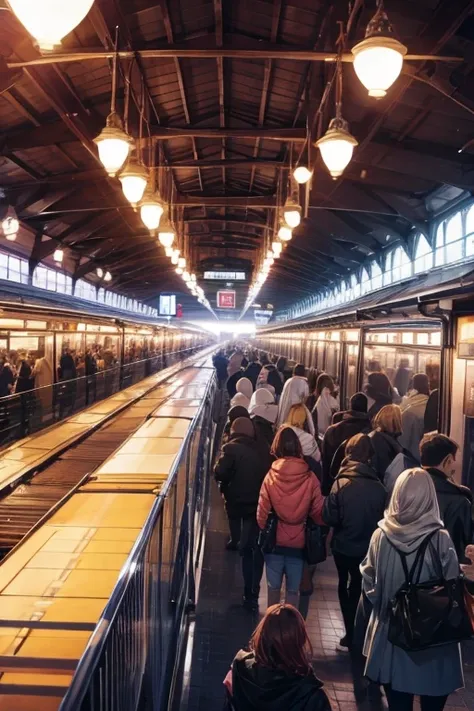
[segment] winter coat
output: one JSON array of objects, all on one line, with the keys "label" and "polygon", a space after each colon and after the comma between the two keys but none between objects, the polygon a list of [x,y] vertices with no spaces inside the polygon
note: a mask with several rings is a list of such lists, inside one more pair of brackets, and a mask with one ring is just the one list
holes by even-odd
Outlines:
[{"label": "winter coat", "polygon": [[251,418],[255,428],[257,440],[266,443],[267,447],[271,447],[274,437],[274,431],[272,423],[260,416],[256,416]]},{"label": "winter coat", "polygon": [[335,455],[340,446],[353,436],[360,433],[370,431],[371,425],[369,416],[365,413],[354,411],[339,412],[340,420],[335,424],[333,424],[326,430],[322,443],[323,492],[329,491],[332,485],[334,478],[332,475],[332,470],[338,472],[345,454],[342,448],[338,460],[332,468],[331,465]]},{"label": "winter coat", "polygon": [[460,485],[447,478],[443,472],[434,468],[426,468],[435,486],[441,518],[453,542],[458,557],[461,562],[467,562],[465,555],[465,547],[473,542],[473,518],[472,495],[470,489]]},{"label": "winter coat", "polygon": [[328,388],[323,388],[322,392],[317,401],[315,407],[317,414],[318,431],[321,437],[323,436],[331,424],[334,413],[339,410],[339,403],[337,399],[333,397],[333,396]]},{"label": "winter coat", "polygon": [[213,364],[216,370],[217,376],[219,380],[224,381],[227,379],[227,373],[228,361],[226,357],[222,354],[217,354],[213,356]]},{"label": "winter coat", "polygon": [[271,460],[268,448],[264,448],[258,441],[245,435],[233,434],[223,447],[214,468],[214,474],[216,481],[220,483],[222,492],[225,499],[227,512],[234,517],[244,517],[254,515],[257,509],[260,489],[265,476],[271,464]]},{"label": "winter coat", "polygon": [[26,360],[22,360],[21,365],[18,372],[18,377],[16,382],[15,391],[17,394],[26,392],[34,388],[34,380],[32,377],[32,370],[29,364]]},{"label": "winter coat", "polygon": [[[387,613],[390,601],[405,582],[405,577],[400,556],[379,527],[372,536],[367,557],[361,565],[363,580],[363,591],[373,606],[366,634],[363,653],[367,658],[365,673],[371,680],[380,684],[391,684],[394,690],[419,695],[441,696],[447,695],[464,685],[459,645],[454,643],[415,652],[408,652],[388,642],[389,617]],[[431,540],[441,562],[444,579],[451,580],[459,576],[459,565],[452,542],[446,530],[438,530]],[[420,583],[438,578],[438,566],[433,558],[434,552],[430,545],[427,550],[421,572]],[[415,559],[417,547],[404,550],[409,570]]]},{"label": "winter coat", "polygon": [[232,703],[235,711],[331,711],[331,706],[324,691],[322,682],[312,673],[305,676],[286,674],[282,671],[265,667],[256,662],[254,653],[240,650],[232,663]]},{"label": "winter coat", "polygon": [[319,448],[316,441],[314,436],[299,427],[293,426],[288,425],[295,433],[298,436],[304,457],[309,457],[313,459],[317,462],[319,462],[321,457],[320,453]]},{"label": "winter coat", "polygon": [[372,466],[377,472],[382,481],[386,470],[397,454],[404,450],[396,437],[388,433],[375,430],[369,435],[372,440],[372,444],[374,451],[374,455],[372,459]]},{"label": "winter coat", "polygon": [[252,384],[254,391],[256,386],[256,385],[259,374],[262,368],[261,364],[256,362],[251,362],[247,367],[243,373],[243,376],[249,379]]},{"label": "winter coat", "polygon": [[243,360],[243,354],[236,352],[230,356],[227,367],[227,373],[229,377],[230,377],[236,373],[241,369],[241,365]]},{"label": "winter coat", "polygon": [[243,371],[239,369],[239,370],[229,377],[227,381],[226,386],[230,400],[236,395],[237,390],[236,388],[238,380],[243,377]]},{"label": "winter coat", "polygon": [[387,493],[377,474],[369,465],[345,459],[341,467],[340,471],[324,504],[323,517],[326,524],[334,528],[331,547],[334,552],[348,556],[361,558],[366,556],[372,534],[376,529],[379,521],[383,516],[387,497]]},{"label": "winter coat", "polygon": [[299,458],[289,457],[279,459],[274,462],[264,480],[260,492],[257,513],[257,521],[260,528],[264,528],[272,508],[276,512],[278,519],[276,542],[278,546],[299,549],[303,549],[305,544],[305,524],[309,515],[315,523],[323,525],[322,512],[324,501],[317,478],[310,470],[305,460]]},{"label": "winter coat", "polygon": [[11,368],[7,362],[0,369],[0,397],[5,397],[11,394],[11,387],[13,386],[15,379]]},{"label": "winter coat", "polygon": [[402,434],[399,439],[400,444],[419,462],[420,459],[419,445],[424,433],[424,417],[429,395],[418,393],[417,391],[413,391],[405,397],[401,405],[402,413]]}]

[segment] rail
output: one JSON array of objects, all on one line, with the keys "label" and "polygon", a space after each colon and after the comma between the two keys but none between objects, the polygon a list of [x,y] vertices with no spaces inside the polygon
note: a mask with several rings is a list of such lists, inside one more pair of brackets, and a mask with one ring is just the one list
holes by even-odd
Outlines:
[{"label": "rail", "polygon": [[78,664],[72,682],[60,706],[60,711],[136,711],[140,702],[149,711],[161,711],[167,708],[174,681],[187,610],[195,604],[195,575],[203,540],[209,494],[209,476],[214,428],[212,417],[216,386],[215,374],[211,373],[202,403],[184,439],[164,487],[156,499],[145,524],[120,574],[119,579]]},{"label": "rail", "polygon": [[104,399],[127,387],[136,383],[143,379],[192,355],[199,347],[193,347],[158,355],[150,358],[114,366],[97,372],[92,375],[87,375],[69,380],[62,380],[53,384],[0,398],[0,445],[19,439],[60,421],[100,400]]}]

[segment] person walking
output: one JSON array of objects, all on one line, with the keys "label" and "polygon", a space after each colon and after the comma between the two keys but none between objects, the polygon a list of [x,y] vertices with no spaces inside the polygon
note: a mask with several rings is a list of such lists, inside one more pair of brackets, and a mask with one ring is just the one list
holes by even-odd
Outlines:
[{"label": "person walking", "polygon": [[222,436],[222,440],[221,444],[224,445],[229,441],[231,432],[231,427],[233,423],[236,419],[240,417],[249,418],[250,416],[248,410],[244,407],[240,405],[237,405],[231,408],[230,408],[227,414],[227,420],[224,427]]},{"label": "person walking", "polygon": [[331,547],[338,574],[338,595],[346,632],[344,636],[336,646],[339,651],[349,651],[352,647],[355,617],[361,592],[362,581],[360,566],[366,555],[372,535],[383,515],[387,497],[387,493],[371,464],[373,453],[371,441],[367,434],[359,433],[349,439],[345,448],[345,456],[338,475],[324,504],[323,517],[325,523],[333,528]]},{"label": "person walking", "polygon": [[317,418],[317,426],[318,432],[321,437],[325,434],[332,422],[332,418],[339,408],[339,403],[335,396],[335,386],[332,377],[325,373],[321,373],[318,378],[316,388],[316,393],[317,399],[315,407]]},{"label": "person walking", "polygon": [[382,372],[369,372],[367,383],[364,389],[368,399],[368,414],[371,419],[385,406],[393,403],[394,399],[394,391],[386,374]]},{"label": "person walking", "polygon": [[307,408],[302,404],[298,404],[291,407],[285,424],[291,427],[297,435],[301,445],[303,455],[307,461],[311,469],[321,477],[321,468],[320,464],[321,456],[319,447],[314,436],[308,431]]},{"label": "person walking", "polygon": [[224,683],[234,711],[331,711],[330,703],[324,691],[322,682],[315,676],[311,663],[312,649],[303,618],[293,606],[276,604],[268,609],[252,635],[249,645],[249,651],[240,650],[234,658],[230,671],[225,678]]},{"label": "person walking", "polygon": [[263,388],[270,386],[273,388],[277,401],[283,390],[283,382],[274,364],[263,365],[257,380],[256,389]]},{"label": "person walking", "polygon": [[419,461],[419,445],[424,433],[424,423],[425,413],[430,393],[428,376],[424,373],[417,373],[413,379],[413,387],[403,399],[401,404],[402,418],[402,434],[399,441],[404,448],[409,451],[412,456],[415,460]]},{"label": "person walking", "polygon": [[257,609],[260,583],[263,570],[263,556],[257,544],[258,530],[256,516],[260,488],[271,463],[269,449],[262,446],[262,442],[257,442],[254,425],[248,417],[241,417],[232,422],[230,439],[223,447],[214,468],[214,475],[224,497],[230,532],[230,539],[226,546],[228,550],[239,550],[242,560],[242,570],[244,585],[243,604],[249,609]]},{"label": "person walking", "polygon": [[367,412],[367,396],[360,392],[353,395],[350,399],[350,409],[336,413],[333,417],[333,424],[329,426],[323,438],[321,447],[322,459],[322,469],[323,473],[322,488],[324,494],[328,493],[337,474],[345,455],[345,443],[353,436],[361,432],[369,432],[371,428],[371,422]]},{"label": "person walking", "polygon": [[423,557],[419,579],[420,583],[439,578],[438,570],[442,568],[443,578],[448,581],[457,578],[460,571],[457,557],[450,535],[443,527],[434,486],[429,474],[422,469],[416,468],[405,471],[397,480],[389,506],[371,539],[368,554],[361,566],[364,593],[373,606],[364,642],[364,655],[367,659],[365,674],[371,681],[384,686],[390,711],[412,711],[414,696],[421,696],[421,711],[443,711],[449,694],[464,685],[460,649],[458,643],[450,643],[437,647],[411,652],[394,645],[388,640],[389,624],[388,610],[390,602],[406,581],[402,560],[403,555],[409,571],[413,565],[420,545],[431,535],[430,543]]},{"label": "person walking", "polygon": [[258,377],[262,368],[262,366],[258,359],[258,354],[255,352],[251,352],[249,355],[249,363],[243,373],[243,377],[248,379],[252,384],[252,388],[255,389],[256,387]]},{"label": "person walking", "polygon": [[402,414],[399,405],[387,405],[380,409],[372,421],[374,429],[370,434],[374,453],[372,464],[382,481],[383,480],[387,469],[399,453],[403,452],[403,448],[400,443],[399,439],[402,433]]},{"label": "person walking", "polygon": [[230,402],[230,406],[233,407],[237,405],[240,405],[248,409],[253,392],[253,386],[250,380],[245,377],[241,377],[238,381],[236,385],[236,393]]},{"label": "person walking", "polygon": [[276,546],[274,551],[265,555],[265,561],[268,589],[268,605],[270,606],[280,601],[283,576],[286,575],[286,601],[297,606],[304,562],[305,526],[308,516],[317,524],[323,525],[322,510],[324,502],[317,477],[312,473],[303,457],[300,441],[292,428],[284,426],[278,430],[271,452],[276,458],[264,480],[260,492],[257,511],[257,521],[260,529],[264,529],[271,511],[275,512],[278,519],[276,535]]},{"label": "person walking", "polygon": [[[294,376],[285,382],[280,400],[276,426],[278,428],[283,425],[287,418],[291,407],[296,404],[303,404],[308,396],[308,384],[306,378],[299,376]],[[306,407],[307,419],[307,428],[310,433],[315,435],[315,430],[312,415]]]},{"label": "person walking", "polygon": [[465,551],[466,546],[472,543],[474,530],[472,502],[473,498],[470,489],[455,482],[454,477],[458,446],[456,442],[443,434],[429,433],[424,436],[420,444],[421,465],[428,473],[433,481],[442,520],[453,541],[458,558],[462,563],[466,562]]},{"label": "person walking", "polygon": [[274,397],[269,390],[262,388],[258,388],[253,394],[250,401],[248,412],[251,418],[255,428],[257,440],[262,439],[270,448],[273,442],[274,436],[274,425],[278,412],[278,407],[275,403]]}]

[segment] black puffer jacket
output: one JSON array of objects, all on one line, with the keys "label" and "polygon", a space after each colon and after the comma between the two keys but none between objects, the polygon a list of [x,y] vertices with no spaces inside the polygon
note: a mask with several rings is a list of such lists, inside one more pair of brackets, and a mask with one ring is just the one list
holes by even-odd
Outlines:
[{"label": "black puffer jacket", "polygon": [[288,675],[281,671],[267,668],[257,664],[253,653],[241,650],[236,656],[232,665],[232,708],[236,711],[331,711],[331,707],[327,697],[322,688],[323,684],[313,673],[306,676]]},{"label": "black puffer jacket", "polygon": [[335,477],[334,470],[337,475],[345,453],[341,450],[339,458],[334,467],[331,466],[335,455],[341,445],[353,436],[360,433],[370,431],[371,425],[369,416],[365,413],[354,411],[347,411],[338,413],[333,416],[333,423],[337,416],[338,421],[327,429],[323,439],[321,448],[322,454],[323,486],[323,494],[327,495],[329,492]]},{"label": "black puffer jacket", "polygon": [[385,432],[375,430],[369,434],[372,441],[372,445],[374,450],[374,455],[372,459],[372,465],[383,482],[384,475],[387,469],[397,455],[404,450],[399,442],[397,437]]},{"label": "black puffer jacket", "polygon": [[225,499],[227,512],[234,517],[241,517],[250,516],[256,513],[261,485],[271,466],[271,459],[268,446],[248,436],[232,433],[229,440],[223,447],[214,468],[215,479],[219,484]]},{"label": "black puffer jacket", "polygon": [[255,428],[257,440],[262,442],[266,444],[270,448],[273,442],[274,436],[274,429],[272,423],[260,416],[256,416],[251,418]]},{"label": "black puffer jacket", "polygon": [[333,551],[352,557],[363,557],[367,552],[372,535],[383,516],[387,495],[385,488],[374,470],[366,464],[345,459],[329,495],[324,502],[323,517],[326,524],[334,528],[334,532],[331,544]]},{"label": "black puffer jacket", "polygon": [[472,496],[471,492],[467,487],[459,485],[446,477],[443,472],[434,468],[426,468],[435,486],[441,517],[445,527],[448,531],[453,542],[459,559],[463,563],[468,562],[465,556],[465,547],[473,542],[473,519]]}]

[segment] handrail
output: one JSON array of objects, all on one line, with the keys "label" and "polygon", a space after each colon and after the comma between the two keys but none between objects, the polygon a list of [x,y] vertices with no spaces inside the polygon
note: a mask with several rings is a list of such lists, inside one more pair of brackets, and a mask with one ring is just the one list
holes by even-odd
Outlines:
[{"label": "handrail", "polygon": [[118,612],[141,556],[152,535],[170,489],[174,483],[183,460],[187,453],[190,442],[195,432],[195,425],[199,420],[207,404],[208,397],[216,379],[211,376],[206,388],[205,394],[179,449],[167,479],[155,502],[135,543],[125,563],[121,570],[116,584],[93,633],[77,665],[73,678],[60,706],[59,711],[78,711],[87,692],[88,686],[105,646],[110,628]]}]

